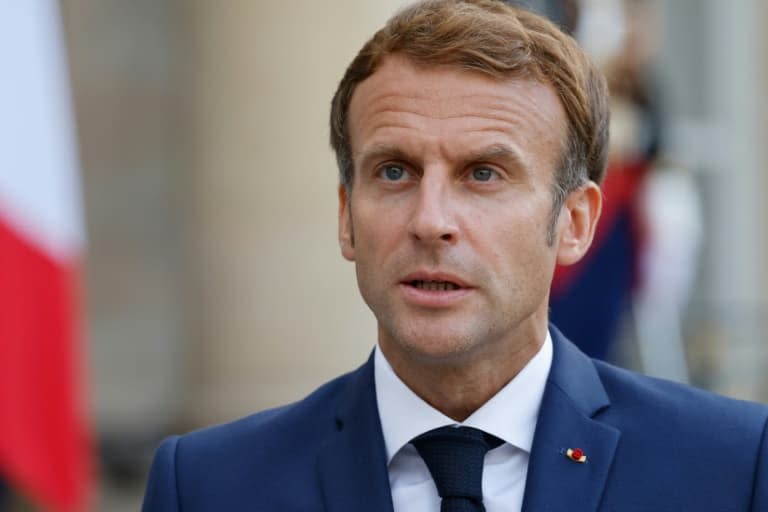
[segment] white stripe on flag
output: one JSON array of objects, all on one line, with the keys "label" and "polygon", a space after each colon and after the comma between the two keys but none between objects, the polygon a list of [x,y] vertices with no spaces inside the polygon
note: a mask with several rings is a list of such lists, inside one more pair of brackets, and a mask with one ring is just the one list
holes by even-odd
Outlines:
[{"label": "white stripe on flag", "polygon": [[57,2],[50,0],[13,0],[0,3],[0,70],[0,173],[0,215],[29,239],[56,257],[69,260],[82,247],[84,234],[77,172],[78,160],[62,30]]}]

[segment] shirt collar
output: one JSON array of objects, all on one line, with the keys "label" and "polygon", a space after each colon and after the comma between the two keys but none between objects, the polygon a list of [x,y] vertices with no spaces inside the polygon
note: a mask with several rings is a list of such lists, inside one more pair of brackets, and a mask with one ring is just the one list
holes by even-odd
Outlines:
[{"label": "shirt collar", "polygon": [[[530,453],[539,410],[552,360],[552,341],[548,330],[545,341],[537,353],[518,374],[487,402],[461,424],[483,430],[526,452]],[[424,401],[405,385],[395,373],[377,345],[374,358],[374,374],[378,409],[389,463],[399,450],[417,436],[432,429],[457,423]]]}]

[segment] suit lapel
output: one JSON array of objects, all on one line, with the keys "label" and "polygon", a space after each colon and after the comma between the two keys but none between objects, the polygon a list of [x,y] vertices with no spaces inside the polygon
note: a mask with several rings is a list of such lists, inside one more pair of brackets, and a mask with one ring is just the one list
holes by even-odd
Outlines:
[{"label": "suit lapel", "polygon": [[[592,361],[579,351],[554,328],[550,326],[554,347],[553,362],[542,402],[533,443],[522,510],[527,512],[558,511],[590,511],[598,509],[620,434],[618,430],[594,419],[599,413],[610,405],[609,401]],[[572,461],[566,454],[568,448],[581,448],[587,457],[585,464]]]},{"label": "suit lapel", "polygon": [[373,373],[373,357],[362,367],[353,374],[342,397],[335,417],[336,433],[319,454],[318,471],[327,512],[339,511],[360,510],[375,512],[393,512],[383,436],[377,406]]}]

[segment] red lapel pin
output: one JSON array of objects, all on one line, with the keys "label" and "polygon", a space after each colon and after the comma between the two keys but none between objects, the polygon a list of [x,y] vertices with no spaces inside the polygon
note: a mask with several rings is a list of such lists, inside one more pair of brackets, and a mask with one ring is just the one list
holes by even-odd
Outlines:
[{"label": "red lapel pin", "polygon": [[587,459],[586,455],[582,449],[578,448],[568,448],[566,451],[566,456],[571,460],[575,462],[581,463],[585,463]]}]

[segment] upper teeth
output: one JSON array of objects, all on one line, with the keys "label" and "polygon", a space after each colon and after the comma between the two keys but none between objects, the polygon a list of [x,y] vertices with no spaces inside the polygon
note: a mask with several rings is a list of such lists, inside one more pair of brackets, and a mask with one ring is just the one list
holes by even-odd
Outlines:
[{"label": "upper teeth", "polygon": [[416,280],[412,282],[414,287],[421,289],[432,291],[440,291],[455,290],[460,287],[456,284],[451,282],[441,281],[436,281]]}]

